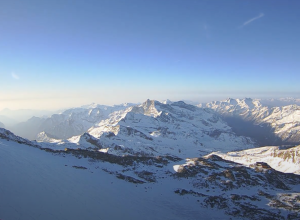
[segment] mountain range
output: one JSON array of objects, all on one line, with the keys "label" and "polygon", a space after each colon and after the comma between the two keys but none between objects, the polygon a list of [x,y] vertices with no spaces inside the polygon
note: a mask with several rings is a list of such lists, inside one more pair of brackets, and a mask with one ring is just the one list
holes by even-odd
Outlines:
[{"label": "mountain range", "polygon": [[[164,155],[168,154],[176,156],[188,156],[203,155],[209,152],[216,151],[222,151],[226,152],[232,150],[252,148],[256,145],[249,137],[237,136],[225,122],[211,110],[207,109],[202,109],[192,105],[187,104],[181,101],[166,104],[153,100],[148,100],[140,105],[131,106],[122,110],[112,112],[108,115],[107,119],[100,121],[86,131],[83,135],[75,136],[69,139],[59,140],[53,137],[53,133],[44,132],[39,134],[37,141],[57,143],[58,147],[63,144],[69,144],[70,148],[86,147],[84,146],[109,149],[109,153],[118,155],[126,153],[132,155]],[[82,144],[86,139],[95,146]]]},{"label": "mountain range", "polygon": [[[19,136],[4,128],[0,128],[0,173],[1,177],[0,219],[80,219],[84,218],[95,219],[95,216],[137,219],[159,219],[163,216],[173,219],[215,219],[300,219],[300,205],[300,152],[300,142],[298,136],[299,106],[294,103],[291,105],[273,106],[262,100],[246,98],[247,99],[231,99],[203,104],[196,106],[182,102],[147,100],[141,104],[125,104],[114,106],[106,106],[94,104],[66,110],[61,113],[44,118],[34,117],[16,127],[21,132],[37,140],[31,141]],[[296,100],[290,99],[279,103],[289,103]],[[120,214],[113,214],[116,208]],[[30,197],[32,202],[25,201]],[[274,99],[271,103],[277,103]]]},{"label": "mountain range", "polygon": [[298,144],[300,139],[300,107],[295,104],[283,106],[271,107],[258,99],[244,98],[246,99],[229,99],[221,101],[215,101],[204,105],[202,104],[198,106],[202,107],[206,107],[214,110],[230,125],[237,134],[244,135],[251,137],[255,137],[259,142],[261,146],[266,145]]},{"label": "mountain range", "polygon": [[37,139],[39,132],[46,132],[48,136],[59,139],[69,138],[73,136],[82,134],[86,131],[96,123],[107,118],[110,113],[123,109],[134,104],[124,104],[112,106],[98,105],[93,103],[93,104],[82,106],[78,108],[73,108],[65,110],[60,113],[54,114],[48,117],[33,117],[28,120],[24,122],[21,122],[10,127],[10,130],[18,135],[31,140]]}]

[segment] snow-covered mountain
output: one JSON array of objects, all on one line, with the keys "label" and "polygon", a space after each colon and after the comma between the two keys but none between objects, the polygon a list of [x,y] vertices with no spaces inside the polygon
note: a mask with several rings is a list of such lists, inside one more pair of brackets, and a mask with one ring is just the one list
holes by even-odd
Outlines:
[{"label": "snow-covered mountain", "polygon": [[[234,131],[240,131],[242,135],[247,135],[247,131],[250,135],[249,136],[261,135],[265,137],[269,137],[269,141],[266,141],[269,145],[276,144],[281,144],[278,142],[287,143],[293,143],[300,144],[300,108],[297,104],[277,107],[272,107],[265,105],[258,99],[244,98],[246,99],[230,99],[208,103],[205,106],[201,105],[198,107],[206,107],[214,110],[220,114],[227,123],[234,128]],[[271,143],[271,141],[277,139],[276,142]],[[250,122],[250,124],[244,123],[242,122]],[[254,135],[250,133],[254,131]]]},{"label": "snow-covered mountain", "polygon": [[47,134],[49,137],[59,139],[65,139],[69,138],[73,136],[80,135],[84,133],[96,123],[98,123],[102,120],[107,119],[112,112],[124,109],[132,105],[131,103],[127,103],[119,105],[110,106],[100,105],[93,103],[92,104],[79,107],[80,108],[74,108],[68,109],[58,114],[54,114],[49,117],[44,118],[36,117],[31,118],[25,122],[18,123],[10,128],[16,134],[29,139],[32,140],[40,138],[43,134]]},{"label": "snow-covered mountain", "polygon": [[238,135],[219,115],[234,116],[259,128],[280,124],[285,125],[278,128],[283,129],[291,123],[293,128],[298,115],[298,106],[294,105],[278,107],[264,106],[258,99],[230,100],[209,105],[205,108],[201,108],[181,102],[159,102],[151,99],[139,105],[125,105],[109,107],[94,104],[74,109],[70,109],[45,119],[35,118],[31,119],[31,126],[44,129],[39,130],[38,139],[45,142],[30,141],[17,136],[5,129],[0,128],[0,219],[97,219],[101,216],[106,219],[199,219],[199,215],[204,219],[300,219],[300,175],[300,160],[299,147],[267,147],[257,148],[251,138]]},{"label": "snow-covered mountain", "polygon": [[244,98],[246,99],[236,99],[228,98],[228,99],[221,101],[214,101],[210,103],[208,103],[204,106],[203,105],[199,105],[199,107],[205,107],[212,109],[224,116],[235,116],[240,117],[245,120],[253,120],[257,122],[258,122],[263,119],[270,114],[269,111],[270,110],[268,106],[263,106],[258,99]]},{"label": "snow-covered mountain", "polygon": [[257,162],[264,162],[271,166],[272,168],[281,172],[290,173],[300,174],[300,146],[291,147],[287,148],[288,147],[269,146],[267,147],[263,147],[250,149],[241,151],[224,153],[216,152],[212,153],[212,155],[216,155],[226,160],[232,161],[238,163],[243,164],[247,166],[251,166]]},{"label": "snow-covered mountain", "polygon": [[55,114],[45,120],[40,127],[40,130],[47,133],[48,137],[50,134],[53,138],[60,139],[66,139],[74,136],[83,134],[85,132],[95,124],[103,120],[107,119],[112,112],[119,111],[124,109],[134,104],[129,104],[125,104],[112,106],[108,106],[93,104],[79,108],[68,109],[60,114]]},{"label": "snow-covered mountain", "polygon": [[133,155],[121,156],[90,150],[79,149],[57,150],[42,148],[27,140],[21,138],[4,129],[0,129],[0,174],[1,178],[0,191],[0,219],[20,219],[24,220],[39,219],[49,220],[56,219],[98,219],[99,217],[107,219],[181,219],[253,219],[299,219],[300,195],[300,175],[282,173],[275,170],[263,163],[255,163],[249,167],[223,159],[215,155],[191,158],[184,161],[180,158],[169,156],[137,156]]},{"label": "snow-covered mountain", "polygon": [[5,125],[4,124],[0,122],[0,128],[5,128]]},{"label": "snow-covered mountain", "polygon": [[183,102],[174,102],[170,104],[166,104],[153,100],[148,100],[142,104],[129,107],[129,108],[111,113],[109,118],[95,125],[87,131],[87,134],[69,139],[62,142],[54,139],[45,134],[39,139],[44,141],[64,143],[71,143],[78,144],[71,148],[83,146],[79,142],[91,136],[95,138],[93,142],[95,148],[109,148],[110,153],[118,155],[128,154],[133,155],[169,155],[182,156],[186,157],[203,155],[216,150],[226,152],[238,149],[247,149],[255,146],[251,139],[241,136],[237,136],[226,123],[211,110],[207,109],[201,109]]}]

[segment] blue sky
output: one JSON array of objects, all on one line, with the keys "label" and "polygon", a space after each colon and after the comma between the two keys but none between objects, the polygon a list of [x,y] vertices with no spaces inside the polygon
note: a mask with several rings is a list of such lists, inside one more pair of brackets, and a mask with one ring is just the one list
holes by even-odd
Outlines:
[{"label": "blue sky", "polygon": [[248,97],[258,98],[281,97],[299,97],[300,63],[300,1],[293,0],[146,0],[12,0],[0,2],[0,108],[36,108],[40,109],[72,107],[93,102],[104,104],[115,104],[123,102],[141,102],[147,99],[160,99],[206,101],[215,100],[231,97],[235,98]]}]

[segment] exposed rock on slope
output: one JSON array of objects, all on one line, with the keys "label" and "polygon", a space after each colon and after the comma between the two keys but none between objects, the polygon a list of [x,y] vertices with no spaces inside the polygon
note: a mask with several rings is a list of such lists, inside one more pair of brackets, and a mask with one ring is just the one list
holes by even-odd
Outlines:
[{"label": "exposed rock on slope", "polygon": [[[212,209],[216,212],[222,212],[222,219],[299,219],[300,196],[299,191],[300,175],[282,173],[272,169],[268,164],[256,162],[250,168],[231,161],[225,160],[216,155],[210,155],[203,157],[187,159],[186,163],[182,164],[181,159],[176,157],[127,156],[119,156],[78,149],[80,150],[56,151],[49,151],[55,154],[73,155],[79,158],[86,158],[90,161],[97,162],[95,161],[107,162],[100,165],[104,171],[136,186],[142,184],[146,191],[150,191],[158,186],[163,187],[169,186],[160,192],[166,195],[172,191],[179,196],[187,197],[189,201],[194,201],[198,206],[197,210],[202,210],[201,212]],[[76,166],[77,169],[89,169],[84,167]],[[175,171],[171,172],[172,164]]]},{"label": "exposed rock on slope", "polygon": [[187,183],[186,188],[179,188],[174,192],[182,196],[190,195],[198,198],[199,206],[210,208],[217,210],[224,210],[224,213],[235,218],[250,219],[299,219],[300,203],[300,195],[299,190],[300,176],[293,174],[287,174],[279,172],[269,167],[260,163],[255,164],[250,168],[242,166],[230,161],[227,161],[215,155],[210,155],[204,158],[200,158],[188,159],[185,164],[173,166],[176,172],[176,177]]},{"label": "exposed rock on slope", "polygon": [[300,174],[300,145],[295,147],[287,148],[288,149],[277,147],[264,147],[251,149],[242,151],[223,153],[217,152],[219,153],[212,153],[213,155],[217,155],[223,158],[223,159],[232,161],[249,166],[258,162],[264,162],[269,164],[272,168],[282,172]]}]

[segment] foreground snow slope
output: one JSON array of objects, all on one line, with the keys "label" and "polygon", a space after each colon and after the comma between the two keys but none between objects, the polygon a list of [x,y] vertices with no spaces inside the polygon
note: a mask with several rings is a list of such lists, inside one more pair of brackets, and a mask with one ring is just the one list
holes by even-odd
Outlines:
[{"label": "foreground snow slope", "polygon": [[214,155],[188,159],[184,162],[179,158],[168,156],[153,157],[149,156],[118,156],[91,150],[76,149],[62,150],[42,149],[36,144],[15,136],[4,128],[0,133],[0,174],[1,178],[0,191],[0,219],[9,220],[21,219],[25,220],[29,219],[58,220],[70,219],[74,220],[91,219],[176,219],[299,219],[300,195],[300,175],[281,173],[268,167],[263,168],[256,164],[252,169],[223,159]]},{"label": "foreground snow slope", "polygon": [[[179,197],[168,189],[172,184],[157,185],[149,184],[145,185],[133,184],[117,178],[102,170],[101,168],[123,170],[122,166],[93,162],[83,158],[81,159],[71,156],[55,156],[42,150],[12,141],[4,140],[0,138],[0,174],[1,178],[0,191],[0,219],[7,220],[14,220],[18,219],[27,220],[39,219],[48,220],[63,220],[68,219],[77,220],[88,219],[92,220],[105,219],[160,219],[163,217],[166,219],[194,219],[198,216],[206,216],[208,220],[218,216],[215,213],[211,218],[209,210],[199,210],[195,201]],[[150,191],[144,189],[150,187]]]}]

